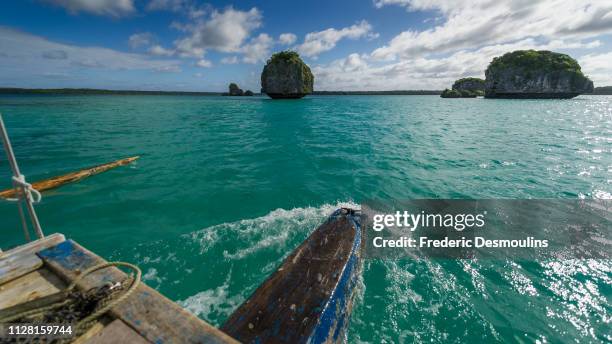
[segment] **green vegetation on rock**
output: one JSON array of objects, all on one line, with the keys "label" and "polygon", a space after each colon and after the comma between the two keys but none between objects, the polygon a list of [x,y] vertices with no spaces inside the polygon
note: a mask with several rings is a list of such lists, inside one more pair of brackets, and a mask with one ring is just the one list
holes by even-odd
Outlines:
[{"label": "green vegetation on rock", "polygon": [[313,92],[314,77],[310,69],[302,60],[297,52],[288,50],[275,53],[268,60],[262,72],[261,79],[262,91],[273,98],[300,98]]},{"label": "green vegetation on rock", "polygon": [[481,91],[484,95],[485,84],[485,80],[479,78],[471,77],[466,77],[468,78],[463,78],[456,80],[452,86],[452,89],[457,90]]},{"label": "green vegetation on rock", "polygon": [[542,50],[543,51],[529,50],[518,50],[513,52],[507,53],[499,57],[495,57],[487,68],[487,71],[493,71],[497,69],[516,68],[520,68],[526,71],[542,72],[543,71],[569,71],[583,75],[580,66],[576,60],[565,54]]},{"label": "green vegetation on rock", "polygon": [[464,97],[463,92],[458,90],[452,89],[446,89],[441,93],[440,97],[445,98],[460,98]]},{"label": "green vegetation on rock", "polygon": [[492,60],[485,73],[486,77],[485,86],[485,96],[492,98],[571,98],[583,93],[589,93],[593,91],[593,83],[582,72],[580,66],[576,60],[565,54],[548,51],[520,50],[505,54]]}]

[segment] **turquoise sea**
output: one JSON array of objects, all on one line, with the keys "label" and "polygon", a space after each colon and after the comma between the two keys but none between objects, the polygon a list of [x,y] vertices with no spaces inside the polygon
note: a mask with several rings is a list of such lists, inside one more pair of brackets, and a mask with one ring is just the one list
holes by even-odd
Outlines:
[{"label": "turquoise sea", "polygon": [[[467,198],[612,198],[612,96],[582,96],[569,100],[442,99],[435,96],[311,96],[298,101],[274,101],[263,97],[125,96],[2,96],[0,104],[23,173],[33,181],[129,156],[141,155],[137,162],[44,194],[37,208],[45,233],[61,232],[108,259],[137,263],[143,270],[145,282],[213,324],[220,325],[302,240],[339,205],[358,206],[364,199]],[[365,260],[363,276],[348,335],[348,342],[395,343],[426,342],[612,342],[612,262],[605,260],[523,261],[446,260],[439,261],[403,259],[399,261]],[[23,240],[15,204],[0,202],[0,247],[20,244]],[[0,161],[0,188],[10,188],[9,166],[3,154]]]}]

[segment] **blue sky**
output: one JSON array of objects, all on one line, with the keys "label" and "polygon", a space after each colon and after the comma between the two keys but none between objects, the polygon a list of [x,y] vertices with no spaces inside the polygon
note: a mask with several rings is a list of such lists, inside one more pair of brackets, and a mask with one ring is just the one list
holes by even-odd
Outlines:
[{"label": "blue sky", "polygon": [[297,50],[311,67],[315,76],[315,90],[341,90],[438,89],[448,87],[454,79],[467,76],[483,77],[486,66],[493,57],[515,49],[545,49],[568,53],[579,60],[584,70],[599,86],[612,84],[612,2],[557,0],[536,1],[516,0],[499,1],[485,0],[463,1],[425,0],[305,1],[242,1],[238,2],[182,0],[25,0],[0,3],[0,87],[84,87],[117,89],[223,91],[229,82],[236,82],[244,89],[259,90],[259,76],[266,59],[273,52],[285,49]]}]

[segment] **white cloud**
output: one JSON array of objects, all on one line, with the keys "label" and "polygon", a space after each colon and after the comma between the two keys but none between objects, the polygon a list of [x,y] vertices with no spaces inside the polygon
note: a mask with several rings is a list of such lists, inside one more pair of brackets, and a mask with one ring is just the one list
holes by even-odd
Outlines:
[{"label": "white cloud", "polygon": [[375,38],[376,34],[372,33],[372,26],[366,21],[364,20],[349,27],[343,28],[339,30],[334,28],[330,28],[322,31],[308,33],[305,38],[304,42],[297,47],[297,50],[303,55],[310,57],[315,57],[321,53],[333,49],[339,41],[345,38],[356,39],[367,36]]},{"label": "white cloud", "polygon": [[607,86],[612,85],[612,52],[606,52],[608,53],[594,54],[588,54],[579,58],[579,62],[582,68],[582,71],[594,81],[595,86]]},{"label": "white cloud", "polygon": [[284,33],[279,35],[279,43],[285,45],[289,45],[293,44],[297,40],[297,36],[295,34],[291,33]]},{"label": "white cloud", "polygon": [[[313,71],[315,78],[315,88],[323,90],[386,90],[409,89],[442,89],[450,87],[456,79],[469,76],[484,78],[484,71],[493,58],[509,51],[521,49],[539,49],[543,46],[531,37],[523,40],[511,43],[490,45],[476,50],[464,50],[458,51],[445,57],[429,56],[420,56],[382,65],[374,59],[365,55],[351,54],[345,58],[334,61],[326,65],[314,66]],[[591,56],[586,59],[579,59],[584,65],[583,71],[591,76],[596,74],[611,76],[612,67],[608,67],[612,54]],[[567,45],[576,46],[573,42]]]},{"label": "white cloud", "polygon": [[231,56],[229,57],[225,57],[221,59],[221,63],[224,64],[235,64],[239,63],[239,60],[237,56]]},{"label": "white cloud", "polygon": [[115,17],[118,17],[130,14],[135,11],[134,3],[133,0],[44,0],[47,2],[66,8],[71,13],[85,12],[97,15],[103,15]]},{"label": "white cloud", "polygon": [[201,59],[196,62],[196,66],[206,68],[212,67],[212,62],[208,60],[204,59]]},{"label": "white cloud", "polygon": [[166,66],[161,66],[155,69],[156,71],[160,72],[177,73],[181,72],[181,68],[179,66],[175,65],[170,65]]},{"label": "white cloud", "polygon": [[443,24],[422,31],[408,30],[397,35],[386,45],[373,51],[372,56],[381,60],[390,60],[434,53],[452,52],[462,49],[471,49],[490,44],[505,43],[531,37],[538,37],[548,40],[562,37],[567,40],[575,40],[586,39],[604,33],[612,33],[612,2],[606,1],[562,0],[536,1],[515,0],[511,1],[498,1],[484,0],[470,1],[414,0],[412,1],[376,1],[375,6],[382,6],[388,3],[403,5],[410,11],[436,10],[441,13],[445,20]]},{"label": "white cloud", "polygon": [[245,45],[240,50],[244,53],[243,62],[248,63],[255,63],[263,61],[270,55],[270,49],[274,43],[274,40],[268,35],[263,33],[249,41],[249,43]]},{"label": "white cloud", "polygon": [[174,53],[174,51],[161,47],[163,46],[157,45],[152,45],[148,50],[149,53],[156,56],[172,56]]},{"label": "white cloud", "polygon": [[133,34],[129,37],[128,42],[129,46],[133,49],[136,49],[141,47],[150,45],[151,44],[153,40],[153,36],[151,33],[147,32],[142,32],[144,33],[139,33]]},{"label": "white cloud", "polygon": [[17,78],[23,79],[28,76],[39,76],[46,73],[61,74],[67,74],[75,68],[101,68],[109,70],[137,70],[141,69],[156,70],[166,70],[178,68],[178,60],[157,60],[144,55],[132,53],[126,53],[106,48],[96,47],[83,47],[53,42],[41,37],[4,27],[0,27],[0,46],[2,50],[9,51],[10,55],[2,58],[7,60],[0,63],[0,75],[4,75],[8,78],[9,74]]},{"label": "white cloud", "polygon": [[410,4],[411,0],[374,0],[373,2],[376,8],[382,8],[383,6],[390,5],[394,5],[407,6]]},{"label": "white cloud", "polygon": [[202,57],[208,49],[224,52],[239,52],[242,45],[250,35],[253,30],[259,28],[261,24],[262,15],[256,7],[248,11],[241,11],[228,7],[223,11],[213,10],[209,17],[202,19],[197,19],[192,23],[175,26],[189,33],[188,36],[175,41],[176,50],[181,56]]},{"label": "white cloud", "polygon": [[152,0],[146,6],[147,10],[167,10],[174,11],[178,12],[183,10],[190,5],[190,1],[186,0]]}]

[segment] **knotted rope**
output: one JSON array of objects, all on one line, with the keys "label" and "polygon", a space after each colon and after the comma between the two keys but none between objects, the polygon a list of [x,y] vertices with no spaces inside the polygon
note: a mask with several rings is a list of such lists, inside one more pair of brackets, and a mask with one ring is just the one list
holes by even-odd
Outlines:
[{"label": "knotted rope", "polygon": [[41,193],[37,190],[32,187],[32,185],[25,180],[25,177],[22,173],[18,176],[13,176],[12,179],[13,185],[17,192],[18,198],[6,198],[7,201],[13,201],[15,202],[20,201],[20,197],[21,192],[24,192],[27,198],[29,196],[33,203],[38,203],[41,201],[42,197]]},{"label": "knotted rope", "polygon": [[[136,289],[139,286],[141,278],[141,270],[135,265],[123,262],[106,262],[87,269],[66,288],[60,292],[63,296],[62,300],[55,303],[24,311],[9,315],[0,319],[0,323],[10,323],[23,320],[29,318],[41,318],[46,321],[50,319],[53,311],[60,315],[64,319],[58,319],[57,323],[66,322],[65,314],[67,311],[82,310],[83,307],[78,307],[79,302],[84,303],[93,298],[99,298],[92,313],[76,321],[73,330],[74,335],[69,341],[73,340],[87,331],[96,321],[99,317],[129,297]],[[75,291],[77,285],[93,272],[106,268],[111,266],[120,266],[125,267],[135,272],[135,276],[126,278],[124,281],[109,285],[104,285],[99,287],[95,287],[85,292]],[[126,290],[123,283],[129,281],[129,285]]]}]

